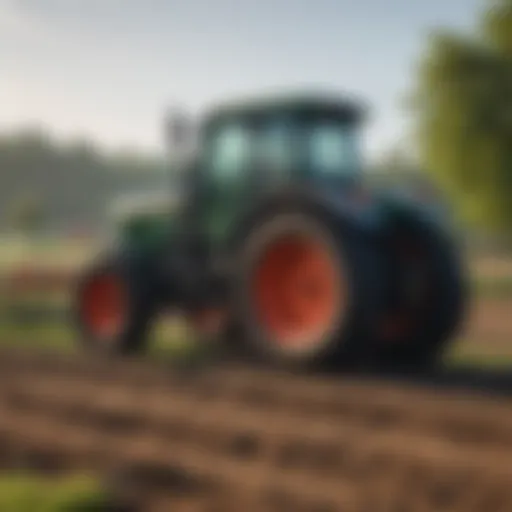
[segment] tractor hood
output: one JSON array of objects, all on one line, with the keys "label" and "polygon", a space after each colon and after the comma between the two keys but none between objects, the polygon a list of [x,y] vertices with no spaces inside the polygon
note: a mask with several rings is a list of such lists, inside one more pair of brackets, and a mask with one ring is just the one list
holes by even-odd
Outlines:
[{"label": "tractor hood", "polygon": [[122,222],[135,217],[139,218],[144,217],[164,216],[171,215],[180,208],[182,200],[182,195],[177,192],[165,191],[165,193],[159,192],[145,192],[133,194],[125,194],[115,199],[112,204],[110,210],[110,215],[115,221]]},{"label": "tractor hood", "polygon": [[113,201],[110,210],[110,216],[112,220],[112,239],[123,246],[138,250],[144,250],[151,247],[157,247],[168,237],[178,210],[181,208],[183,197],[179,194],[166,190],[165,193],[146,192],[134,194],[126,194]]}]

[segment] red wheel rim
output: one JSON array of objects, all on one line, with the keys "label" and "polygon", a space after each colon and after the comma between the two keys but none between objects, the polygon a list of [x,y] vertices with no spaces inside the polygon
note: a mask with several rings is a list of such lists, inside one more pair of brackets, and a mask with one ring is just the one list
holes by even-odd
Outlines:
[{"label": "red wheel rim", "polygon": [[110,339],[120,334],[126,319],[127,309],[127,298],[124,284],[120,278],[113,274],[103,274],[91,278],[86,284],[81,296],[81,310],[82,318],[87,329],[96,337]]},{"label": "red wheel rim", "polygon": [[299,236],[288,236],[277,240],[264,251],[255,270],[253,284],[254,300],[258,318],[265,331],[269,334],[278,346],[294,348],[306,348],[319,342],[329,329],[342,306],[342,290],[339,267],[334,261],[326,245],[309,237]]}]

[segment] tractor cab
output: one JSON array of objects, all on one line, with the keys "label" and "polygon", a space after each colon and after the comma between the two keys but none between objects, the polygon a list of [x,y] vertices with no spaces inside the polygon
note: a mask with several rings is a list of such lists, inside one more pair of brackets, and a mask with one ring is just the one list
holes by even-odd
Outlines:
[{"label": "tractor cab", "polygon": [[[361,183],[363,162],[359,133],[362,117],[362,109],[355,103],[323,96],[305,96],[247,101],[213,108],[203,121],[199,134],[199,149],[195,157],[194,181],[193,190],[201,189],[199,204],[203,213],[201,222],[209,234],[216,236],[228,232],[243,209],[263,196],[276,190],[298,185],[318,189],[348,189]],[[180,117],[179,136],[183,139],[182,117]]]},{"label": "tractor cab", "polygon": [[202,134],[202,163],[211,171],[212,179],[229,183],[237,178],[243,178],[263,185],[291,180],[313,181],[317,183],[348,182],[358,179],[361,168],[361,154],[359,143],[360,110],[356,105],[339,100],[331,101],[322,97],[289,98],[280,100],[262,101],[222,107],[213,111],[205,121]]}]

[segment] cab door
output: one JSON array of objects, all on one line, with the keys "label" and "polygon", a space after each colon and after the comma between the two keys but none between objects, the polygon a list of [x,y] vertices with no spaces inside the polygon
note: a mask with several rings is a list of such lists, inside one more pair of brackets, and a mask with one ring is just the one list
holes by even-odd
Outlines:
[{"label": "cab door", "polygon": [[206,142],[202,165],[203,181],[202,208],[202,219],[203,229],[208,238],[213,244],[222,243],[234,227],[237,220],[244,208],[251,199],[250,182],[250,175],[253,156],[253,134],[250,127],[240,122],[226,122],[215,129]]}]

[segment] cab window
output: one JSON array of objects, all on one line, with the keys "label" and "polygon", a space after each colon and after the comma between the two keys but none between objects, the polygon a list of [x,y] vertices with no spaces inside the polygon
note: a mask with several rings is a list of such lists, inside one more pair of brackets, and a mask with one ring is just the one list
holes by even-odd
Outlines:
[{"label": "cab window", "polygon": [[239,124],[227,125],[218,129],[211,142],[210,157],[210,161],[212,176],[214,180],[220,183],[229,183],[233,181],[237,181],[239,177],[245,173],[249,167],[251,156],[251,138],[249,130],[245,127]]},{"label": "cab window", "polygon": [[360,163],[359,158],[359,149],[356,137],[353,131],[341,125],[334,123],[319,123],[311,126],[310,137],[310,160],[315,173],[320,175],[331,176],[349,175],[358,171]]},{"label": "cab window", "polygon": [[260,163],[265,170],[276,178],[280,178],[288,176],[293,166],[293,136],[292,125],[284,121],[274,121],[264,127],[261,132],[259,149],[260,153]]}]

